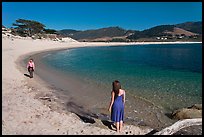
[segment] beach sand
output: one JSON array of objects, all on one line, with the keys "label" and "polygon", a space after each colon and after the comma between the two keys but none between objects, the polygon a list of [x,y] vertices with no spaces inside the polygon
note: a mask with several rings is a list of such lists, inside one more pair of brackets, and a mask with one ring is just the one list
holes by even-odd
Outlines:
[{"label": "beach sand", "polygon": [[[125,124],[122,132],[118,133],[110,128],[110,124],[109,121],[102,121],[98,119],[94,119],[95,122],[92,121],[74,113],[69,112],[64,106],[62,101],[58,97],[54,91],[58,90],[51,86],[41,79],[35,74],[33,80],[25,76],[27,72],[26,67],[22,67],[21,61],[26,57],[35,53],[46,51],[79,47],[98,46],[107,46],[119,45],[119,43],[91,43],[69,42],[63,42],[47,40],[35,40],[23,38],[10,38],[2,35],[2,134],[5,135],[11,134],[24,135],[37,135],[60,134],[97,135],[116,135],[120,134],[137,135],[144,135],[149,133],[154,130],[147,126],[137,126]],[[143,43],[120,43],[120,45],[141,44],[145,44]],[[42,98],[47,97],[49,98]]]}]

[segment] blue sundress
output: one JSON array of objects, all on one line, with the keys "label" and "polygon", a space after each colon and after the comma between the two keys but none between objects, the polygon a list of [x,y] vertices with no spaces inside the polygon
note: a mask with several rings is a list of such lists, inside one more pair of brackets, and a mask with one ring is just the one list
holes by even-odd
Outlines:
[{"label": "blue sundress", "polygon": [[111,120],[114,122],[119,122],[124,120],[124,104],[122,100],[123,99],[123,95],[119,95],[121,96],[116,96],[116,97],[112,106],[111,116]]}]

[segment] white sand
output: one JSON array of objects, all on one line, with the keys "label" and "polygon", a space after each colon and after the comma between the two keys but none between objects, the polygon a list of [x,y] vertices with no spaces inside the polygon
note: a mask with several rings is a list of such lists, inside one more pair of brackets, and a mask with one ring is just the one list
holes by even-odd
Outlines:
[{"label": "white sand", "polygon": [[[37,76],[32,79],[28,79],[30,78],[24,76],[24,73],[27,73],[26,67],[22,68],[20,65],[18,60],[20,56],[37,52],[54,49],[65,48],[78,47],[91,46],[114,45],[118,45],[118,43],[90,43],[68,42],[62,42],[46,40],[38,40],[15,38],[8,38],[2,35],[2,134],[32,135],[42,135],[53,134],[81,134],[86,135],[90,134],[95,135],[110,135],[125,134],[132,135],[130,134],[143,135],[148,133],[153,129],[146,127],[140,127],[129,125],[124,124],[123,132],[119,133],[115,131],[110,129],[106,126],[102,124],[100,120],[96,120],[97,122],[93,124],[88,123],[84,123],[78,116],[72,113],[54,111],[49,107],[48,103],[43,103],[43,101],[36,97],[37,91],[52,94],[52,92],[43,84],[39,84],[39,80]],[[128,45],[131,43],[123,43]],[[140,44],[145,44],[143,43],[137,43]]]}]

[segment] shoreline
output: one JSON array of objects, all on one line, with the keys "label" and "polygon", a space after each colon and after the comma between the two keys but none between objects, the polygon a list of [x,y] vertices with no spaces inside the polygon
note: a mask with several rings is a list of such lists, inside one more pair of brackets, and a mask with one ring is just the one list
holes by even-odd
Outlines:
[{"label": "shoreline", "polygon": [[[90,84],[86,83],[86,81],[81,80],[75,76],[71,76],[70,74],[65,74],[57,71],[45,65],[40,61],[43,56],[59,50],[43,52],[33,55],[34,61],[35,59],[38,63],[39,68],[40,69],[36,70],[36,75],[40,76],[42,79],[54,87],[56,87],[60,90],[56,91],[57,94],[62,94],[67,97],[63,102],[66,104],[74,103],[79,108],[71,106],[67,107],[67,110],[71,111],[77,114],[83,115],[85,117],[95,117],[93,118],[99,117],[99,119],[110,119],[110,114],[106,110],[110,101],[108,97],[110,96],[109,93],[104,93],[104,89],[92,83]],[[157,106],[150,101],[138,96],[134,96],[128,93],[127,92],[127,97],[129,101],[127,103],[126,110],[127,114],[126,117],[125,122],[132,125],[147,125],[153,128],[161,129],[167,125],[170,125],[174,120],[170,119],[164,114],[169,112],[164,111],[164,109]],[[134,111],[130,108],[135,105],[136,106]],[[95,89],[99,90],[98,92],[94,93]],[[87,109],[78,109],[81,107],[85,108]],[[53,76],[55,79],[54,81],[52,80]],[[70,98],[74,98],[71,101]],[[159,114],[160,118],[157,117]],[[105,89],[107,91],[110,89]],[[83,96],[83,98],[80,97]]]},{"label": "shoreline", "polygon": [[[99,122],[93,124],[81,122],[82,121],[79,117],[72,113],[67,114],[62,106],[58,106],[55,102],[60,101],[52,94],[55,90],[50,90],[47,84],[36,77],[36,75],[34,79],[29,79],[23,75],[24,72],[27,73],[27,70],[21,66],[19,66],[20,62],[18,62],[27,56],[46,51],[55,50],[60,50],[64,49],[81,47],[98,46],[118,46],[122,44],[120,43],[68,43],[64,43],[42,40],[26,40],[16,39],[12,40],[8,38],[3,38],[3,45],[2,49],[3,57],[3,69],[2,71],[3,75],[2,82],[3,86],[2,115],[2,133],[5,134],[118,134],[111,130]],[[125,125],[125,129],[126,128],[122,134],[126,134],[126,132],[132,131],[131,134],[145,134],[151,131],[152,129],[147,127],[143,129],[136,126],[129,125]],[[39,101],[39,96],[46,96],[51,95],[51,102],[45,100]],[[77,123],[71,127],[69,121]],[[57,110],[61,107],[61,113],[54,111]],[[59,123],[60,120],[61,124],[54,125],[51,123]],[[51,118],[50,114],[51,115],[58,118],[56,119]],[[54,103],[53,108],[51,107],[50,103]],[[131,45],[130,43],[123,43],[125,45]],[[39,120],[42,126],[38,126]],[[137,45],[136,43],[132,43],[132,45]],[[22,124],[22,126],[18,127],[19,124]],[[8,67],[10,66],[16,66],[14,67]],[[50,119],[46,119],[47,116]],[[133,129],[138,129],[134,131]],[[28,102],[25,104],[23,103]]]},{"label": "shoreline", "polygon": [[[66,110],[67,110],[84,117],[96,118],[102,120],[106,120],[110,119],[110,115],[107,109],[108,105],[110,101],[109,96],[109,92],[104,94],[104,90],[108,91],[110,89],[105,89],[98,86],[94,84],[94,81],[89,84],[74,75],[66,74],[59,72],[54,69],[50,68],[43,64],[40,60],[43,56],[49,53],[56,52],[54,51],[49,51],[43,52],[33,55],[32,58],[38,62],[39,69],[35,72],[37,76],[47,82],[52,87],[56,89],[55,93],[59,96],[61,95],[61,98],[59,97],[65,105]],[[141,124],[150,126],[151,127],[156,127],[160,129],[166,125],[169,125],[171,120],[166,118],[164,114],[160,108],[156,106],[151,102],[140,97],[133,96],[127,92],[127,96],[128,100],[126,110],[127,113],[125,121],[128,124],[132,124],[136,126]],[[131,112],[133,111],[131,108],[133,101],[140,108],[134,108],[141,113],[135,114]],[[159,120],[156,116],[149,113],[151,112],[157,115],[161,115]],[[96,88],[98,92],[94,92]],[[147,107],[149,109],[143,109]],[[133,118],[137,116],[137,119]],[[74,105],[69,106],[73,103]]]}]

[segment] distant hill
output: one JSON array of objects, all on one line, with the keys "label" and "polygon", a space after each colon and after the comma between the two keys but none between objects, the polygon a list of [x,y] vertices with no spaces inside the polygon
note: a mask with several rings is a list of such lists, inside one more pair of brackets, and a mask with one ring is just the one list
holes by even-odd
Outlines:
[{"label": "distant hill", "polygon": [[174,25],[159,25],[161,26],[152,27],[152,28],[141,31],[139,31],[128,37],[130,39],[135,39],[144,38],[155,37],[162,36],[166,34],[166,32],[172,32],[174,29]]},{"label": "distant hill", "polygon": [[72,30],[61,30],[57,33],[64,35],[72,37],[74,39],[82,41],[94,41],[95,39],[106,40],[108,39],[109,40],[115,37],[120,37],[125,38],[130,35],[134,33],[136,31],[132,30],[126,30],[119,27],[107,27],[109,28],[104,28],[93,30],[78,31]]},{"label": "distant hill", "polygon": [[193,32],[182,29],[183,28],[174,27],[173,31],[169,32],[165,32],[168,34],[175,35],[173,36],[178,35],[182,35],[189,36],[198,35],[198,33],[193,33]]},{"label": "distant hill", "polygon": [[65,36],[73,36],[75,33],[80,32],[81,32],[81,31],[70,29],[64,29],[57,32],[57,33],[62,35]]},{"label": "distant hill", "polygon": [[202,34],[202,22],[201,21],[197,22],[187,22],[179,24],[174,25],[179,28],[181,28],[188,31],[195,33]]},{"label": "distant hill", "polygon": [[186,22],[188,23],[184,23],[173,25],[161,25],[148,29],[134,33],[134,34],[127,37],[129,39],[132,41],[136,40],[147,41],[161,40],[176,41],[177,39],[187,41],[191,40],[196,41],[196,40],[201,41],[202,41],[202,22]]},{"label": "distant hill", "polygon": [[158,37],[167,37],[164,39],[175,39],[173,40],[179,39],[183,39],[185,36],[185,40],[188,40],[188,37],[196,39],[196,37],[202,38],[202,22],[187,22],[185,23],[178,24],[172,25],[161,25],[150,28],[142,31],[134,30],[126,30],[120,27],[111,27],[103,28],[92,30],[88,30],[82,31],[70,29],[66,29],[58,31],[57,33],[64,36],[68,36],[79,41],[110,41],[108,42],[115,41],[136,41],[140,40],[145,41],[154,41]]},{"label": "distant hill", "polygon": [[131,39],[148,38],[156,37],[169,36],[176,36],[180,35],[187,36],[199,35],[198,33],[194,33],[178,27],[179,26],[173,25],[162,25],[158,26],[135,33],[127,38]]}]

